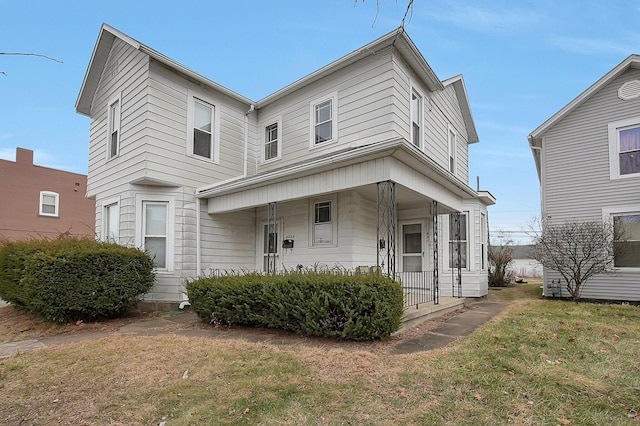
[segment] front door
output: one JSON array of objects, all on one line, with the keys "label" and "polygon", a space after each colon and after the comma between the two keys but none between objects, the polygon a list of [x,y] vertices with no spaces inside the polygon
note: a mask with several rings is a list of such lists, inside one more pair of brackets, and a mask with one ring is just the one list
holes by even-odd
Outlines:
[{"label": "front door", "polygon": [[424,271],[423,229],[422,223],[407,223],[401,225],[402,233],[402,272],[419,272]]}]

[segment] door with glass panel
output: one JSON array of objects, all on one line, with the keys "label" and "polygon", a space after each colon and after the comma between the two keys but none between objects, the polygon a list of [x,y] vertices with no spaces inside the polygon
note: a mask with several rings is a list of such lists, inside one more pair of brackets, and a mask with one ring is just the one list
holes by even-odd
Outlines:
[{"label": "door with glass panel", "polygon": [[422,223],[407,223],[401,225],[402,239],[402,253],[401,258],[402,268],[402,272],[420,272],[424,271],[424,250],[423,243],[424,239],[423,232],[424,232]]}]

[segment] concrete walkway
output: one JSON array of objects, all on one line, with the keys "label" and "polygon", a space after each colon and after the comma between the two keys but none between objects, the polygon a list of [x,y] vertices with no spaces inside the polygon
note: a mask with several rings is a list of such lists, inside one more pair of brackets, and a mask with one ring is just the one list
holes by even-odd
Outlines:
[{"label": "concrete walkway", "polygon": [[[41,338],[0,344],[0,359],[9,357],[19,353],[29,352],[37,349],[102,338],[111,335],[130,335],[143,336],[176,335],[189,337],[228,338],[239,339],[250,342],[256,342],[280,345],[306,345],[318,347],[328,347],[343,346],[347,348],[359,348],[358,343],[350,342],[339,342],[296,335],[276,330],[244,328],[240,329],[193,327],[193,324],[200,322],[192,311],[180,311],[149,318],[144,318],[121,327],[116,331],[86,331],[65,335],[49,336]],[[448,314],[449,318],[434,328],[416,336],[398,339],[398,343],[394,343],[388,352],[392,354],[406,354],[427,351],[443,347],[461,337],[469,335],[477,328],[498,314],[507,304],[503,302],[481,301],[472,301],[464,308]],[[377,343],[370,343],[374,348]]]}]

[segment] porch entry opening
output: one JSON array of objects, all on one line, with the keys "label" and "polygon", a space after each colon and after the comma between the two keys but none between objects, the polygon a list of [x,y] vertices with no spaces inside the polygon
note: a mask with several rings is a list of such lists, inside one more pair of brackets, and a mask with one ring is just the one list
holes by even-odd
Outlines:
[{"label": "porch entry opening", "polygon": [[279,242],[278,233],[278,223],[274,223],[271,227],[268,223],[263,225],[263,255],[262,253],[263,261],[263,271],[267,273],[274,273],[277,269],[277,261],[279,257],[278,240]]},{"label": "porch entry opening", "polygon": [[431,272],[427,271],[425,257],[426,236],[425,229],[422,223],[407,223],[401,225],[402,246],[401,259],[401,271],[398,275],[398,280],[401,282],[404,294],[405,303],[405,307],[414,306],[418,307],[419,304],[433,301],[431,278]]}]

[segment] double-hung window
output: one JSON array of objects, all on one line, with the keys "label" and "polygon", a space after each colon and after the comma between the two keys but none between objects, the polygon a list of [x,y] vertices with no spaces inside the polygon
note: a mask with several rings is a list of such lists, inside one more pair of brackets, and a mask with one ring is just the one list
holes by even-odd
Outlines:
[{"label": "double-hung window", "polygon": [[613,243],[614,253],[614,266],[619,267],[640,267],[640,212],[629,212],[631,213],[615,214],[612,215],[612,223],[613,221],[615,239]]},{"label": "double-hung window", "polygon": [[262,161],[266,162],[275,160],[281,157],[282,143],[282,117],[280,116],[274,118],[268,119],[262,122],[261,127],[263,130],[263,138]]},{"label": "double-hung window", "polygon": [[109,102],[108,117],[108,133],[107,154],[107,158],[110,159],[115,157],[119,154],[120,144],[121,106],[121,100],[119,95]]},{"label": "double-hung window", "polygon": [[214,140],[213,135],[213,128],[214,106],[207,103],[199,99],[195,98],[193,100],[193,109],[194,113],[193,122],[193,134],[192,151],[193,155],[213,160],[213,144]]},{"label": "double-hung window", "polygon": [[335,221],[336,214],[335,209],[335,196],[334,198],[314,201],[312,204],[312,221],[311,240],[314,246],[320,246],[335,245],[337,236],[336,235],[336,230],[337,232]]},{"label": "double-hung window", "polygon": [[[459,217],[456,213],[449,216],[449,268],[452,269],[457,268],[459,264],[461,269],[467,269],[468,238],[467,227],[467,213],[460,213]],[[460,263],[458,263],[458,259],[460,259]]]},{"label": "double-hung window", "polygon": [[103,214],[102,233],[104,241],[115,242],[116,244],[119,240],[119,224],[120,218],[119,203],[119,199],[112,199],[104,202]]},{"label": "double-hung window", "polygon": [[310,107],[311,121],[310,131],[311,139],[311,147],[332,142],[337,140],[337,93],[334,93],[329,96],[312,102]]},{"label": "double-hung window", "polygon": [[448,166],[451,173],[455,173],[456,169],[456,152],[457,136],[455,130],[450,125],[448,128],[448,156],[449,162]]},{"label": "double-hung window", "polygon": [[44,216],[55,217],[59,217],[59,194],[55,192],[49,191],[40,191],[39,210],[39,215]]},{"label": "double-hung window", "polygon": [[168,203],[164,202],[157,202],[145,201],[143,204],[143,234],[144,248],[154,260],[156,267],[162,269],[166,269],[167,259],[167,255]]},{"label": "double-hung window", "polygon": [[278,156],[278,123],[273,123],[265,128],[265,150],[264,155],[265,161],[279,157]]},{"label": "double-hung window", "polygon": [[416,92],[412,90],[411,101],[411,117],[412,131],[411,135],[412,139],[412,143],[419,148],[421,148],[422,134],[422,97]]},{"label": "double-hung window", "polygon": [[168,272],[173,271],[174,266],[175,236],[175,198],[170,195],[150,194],[136,194],[136,246],[141,248],[147,252],[154,260],[156,268],[160,272]]},{"label": "double-hung window", "polygon": [[610,157],[610,175],[611,179],[615,179],[640,176],[640,117],[629,119],[608,124]]},{"label": "double-hung window", "polygon": [[618,130],[619,146],[619,157],[620,175],[639,174],[640,172],[640,126],[635,126]]}]

